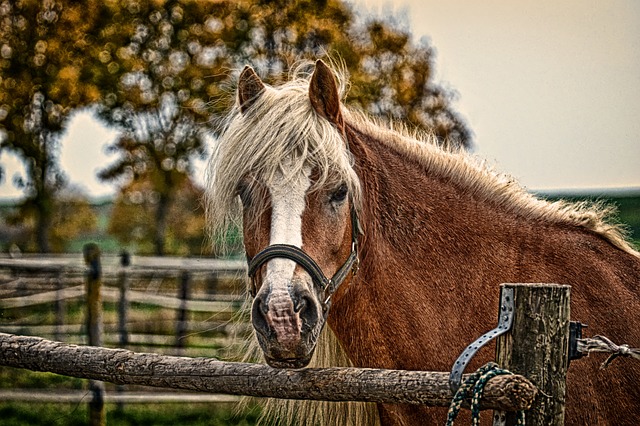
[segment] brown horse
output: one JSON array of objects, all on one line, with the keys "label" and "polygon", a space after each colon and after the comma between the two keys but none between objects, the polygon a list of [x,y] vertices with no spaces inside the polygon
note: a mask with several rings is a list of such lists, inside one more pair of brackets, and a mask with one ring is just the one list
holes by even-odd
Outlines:
[{"label": "brown horse", "polygon": [[[349,363],[362,367],[447,371],[466,345],[495,325],[500,282],[546,282],[572,285],[572,317],[590,325],[589,330],[636,347],[640,342],[640,255],[626,242],[617,228],[605,222],[606,209],[562,202],[548,203],[529,194],[509,177],[494,172],[464,152],[450,152],[424,140],[385,127],[341,105],[341,78],[320,60],[313,71],[276,88],[265,85],[250,67],[240,74],[236,108],[231,113],[212,156],[208,179],[209,215],[214,231],[225,230],[233,219],[242,216],[245,248],[250,263],[253,327],[265,360],[274,367],[305,367],[318,346],[312,365],[328,364],[343,349]],[[631,425],[640,422],[640,364],[630,360],[617,360],[606,370],[598,370],[600,358],[593,356],[573,362],[569,371],[566,422],[571,425]],[[385,425],[442,424],[446,418],[444,410],[418,406],[380,405],[375,412],[378,419],[348,419],[335,413],[323,418],[321,412],[302,411],[303,424],[368,424],[379,421]],[[475,367],[492,356],[486,348],[478,357]],[[320,333],[327,318],[330,330]]]}]

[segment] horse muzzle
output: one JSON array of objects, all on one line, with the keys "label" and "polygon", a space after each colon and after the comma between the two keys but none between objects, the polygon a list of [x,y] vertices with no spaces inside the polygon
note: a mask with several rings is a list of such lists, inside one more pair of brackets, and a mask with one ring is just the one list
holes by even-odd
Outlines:
[{"label": "horse muzzle", "polygon": [[322,307],[315,297],[299,283],[291,283],[288,293],[276,294],[259,291],[254,300],[252,308],[252,323],[266,360],[270,366],[278,368],[301,368],[307,365],[310,361],[316,346],[317,338],[325,322],[325,318],[322,312]]}]

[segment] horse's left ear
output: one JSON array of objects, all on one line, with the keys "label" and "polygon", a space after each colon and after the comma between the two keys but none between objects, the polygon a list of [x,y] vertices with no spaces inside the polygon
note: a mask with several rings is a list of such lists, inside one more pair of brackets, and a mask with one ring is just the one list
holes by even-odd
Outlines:
[{"label": "horse's left ear", "polygon": [[310,100],[313,107],[316,112],[338,126],[342,126],[343,122],[340,110],[340,98],[335,78],[331,69],[321,60],[316,61],[315,69],[310,81],[309,94]]},{"label": "horse's left ear", "polygon": [[252,68],[246,65],[239,77],[237,93],[239,103],[242,113],[245,113],[263,93],[266,88],[258,76]]}]

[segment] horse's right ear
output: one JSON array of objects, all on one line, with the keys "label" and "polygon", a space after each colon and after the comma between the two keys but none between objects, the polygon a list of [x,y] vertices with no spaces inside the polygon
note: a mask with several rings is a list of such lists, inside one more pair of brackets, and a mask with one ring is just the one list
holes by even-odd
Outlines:
[{"label": "horse's right ear", "polygon": [[265,86],[253,69],[249,66],[245,66],[239,77],[237,92],[238,94],[238,99],[241,111],[244,113],[250,108],[265,90]]},{"label": "horse's right ear", "polygon": [[314,72],[310,80],[309,95],[310,100],[313,107],[316,112],[330,121],[340,127],[344,124],[340,110],[340,98],[335,78],[330,68],[321,60],[317,60]]}]

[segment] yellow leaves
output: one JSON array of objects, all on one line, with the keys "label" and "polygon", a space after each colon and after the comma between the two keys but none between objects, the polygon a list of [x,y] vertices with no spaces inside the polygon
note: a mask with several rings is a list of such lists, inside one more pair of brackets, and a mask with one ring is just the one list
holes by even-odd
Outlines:
[{"label": "yellow leaves", "polygon": [[59,72],[58,75],[59,79],[70,82],[74,82],[78,80],[79,74],[79,69],[72,65],[71,65],[63,67]]},{"label": "yellow leaves", "polygon": [[35,49],[36,53],[43,54],[46,52],[48,44],[47,41],[43,40],[38,40],[35,45]]}]

